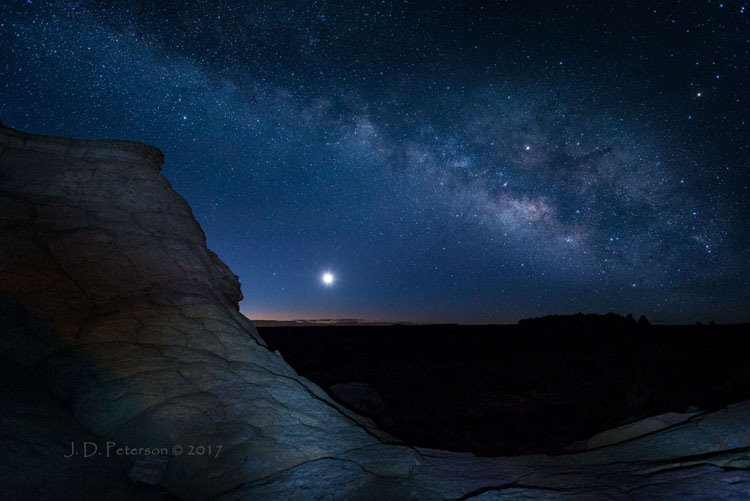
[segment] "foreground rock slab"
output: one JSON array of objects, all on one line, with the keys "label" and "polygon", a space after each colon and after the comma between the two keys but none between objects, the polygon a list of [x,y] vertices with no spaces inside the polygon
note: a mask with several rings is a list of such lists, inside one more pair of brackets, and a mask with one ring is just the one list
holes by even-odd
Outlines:
[{"label": "foreground rock slab", "polygon": [[[405,446],[375,428],[372,422],[341,407],[315,385],[296,374],[280,356],[269,351],[251,323],[237,309],[242,295],[237,277],[206,246],[205,237],[186,202],[171,187],[160,171],[164,156],[156,148],[127,141],[88,141],[27,134],[0,126],[0,350],[3,405],[0,409],[0,480],[9,499],[121,499],[142,498],[225,499],[738,499],[750,497],[750,403],[741,403],[719,412],[696,416],[666,429],[601,449],[563,456],[525,456],[490,459]],[[85,456],[84,442],[101,451],[126,447],[151,454]]]}]

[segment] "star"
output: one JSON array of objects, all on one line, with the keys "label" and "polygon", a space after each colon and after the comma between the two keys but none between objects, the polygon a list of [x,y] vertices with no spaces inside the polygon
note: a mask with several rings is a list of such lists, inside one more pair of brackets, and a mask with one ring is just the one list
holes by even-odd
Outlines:
[{"label": "star", "polygon": [[335,280],[335,276],[330,272],[324,272],[321,278],[322,283],[326,286],[332,286]]}]

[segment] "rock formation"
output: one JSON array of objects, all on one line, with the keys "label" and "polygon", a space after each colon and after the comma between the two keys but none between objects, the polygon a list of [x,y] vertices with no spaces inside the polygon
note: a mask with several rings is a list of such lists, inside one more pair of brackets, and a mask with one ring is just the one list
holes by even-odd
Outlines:
[{"label": "rock formation", "polygon": [[[241,295],[238,279],[206,246],[205,237],[187,205],[159,172],[164,157],[156,148],[122,141],[82,141],[29,135],[3,128],[0,132],[0,292],[4,297],[3,357],[33,375],[39,391],[47,393],[79,431],[131,447],[222,446],[219,456],[170,456],[165,464],[160,486],[185,498],[206,498],[306,461],[379,442],[369,423],[340,408],[320,390],[297,376],[280,357],[267,350],[249,321],[236,308]],[[20,479],[34,468],[35,457],[12,458]],[[56,449],[57,460],[70,448],[68,440],[52,440],[39,447]],[[103,462],[90,460],[81,467],[98,466]],[[25,480],[37,485],[38,479],[26,476]]]},{"label": "rock formation", "polygon": [[[123,499],[138,498],[307,499],[514,499],[597,499],[743,497],[750,495],[750,402],[710,414],[699,414],[661,431],[593,451],[557,457],[527,456],[492,459],[407,447],[376,429],[372,422],[341,407],[316,386],[295,373],[280,356],[269,351],[250,322],[237,309],[241,294],[237,278],[206,246],[205,237],[187,205],[159,171],[164,158],[156,148],[128,141],[89,141],[31,135],[0,126],[0,346],[2,406],[0,410],[0,479],[8,499]],[[99,454],[86,457],[83,444],[96,444]],[[123,447],[157,453],[116,454]]]}]

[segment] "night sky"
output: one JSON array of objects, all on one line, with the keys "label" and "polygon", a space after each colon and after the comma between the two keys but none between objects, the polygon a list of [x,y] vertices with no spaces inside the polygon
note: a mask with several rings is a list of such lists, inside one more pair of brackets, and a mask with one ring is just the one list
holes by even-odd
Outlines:
[{"label": "night sky", "polygon": [[339,1],[52,2],[4,0],[0,6],[0,122],[23,131],[79,137],[133,139],[158,146],[166,155],[164,174],[192,206],[213,248],[243,282],[242,311],[252,318],[347,318],[478,323],[511,322],[523,317],[584,311],[646,314],[653,322],[750,321],[750,135],[745,122],[748,110],[750,15],[741,2],[495,2]]}]

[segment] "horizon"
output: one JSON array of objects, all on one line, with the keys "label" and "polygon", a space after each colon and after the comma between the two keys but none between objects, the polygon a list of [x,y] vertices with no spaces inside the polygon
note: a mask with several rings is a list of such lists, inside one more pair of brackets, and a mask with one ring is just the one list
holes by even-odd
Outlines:
[{"label": "horizon", "polygon": [[[529,317],[507,322],[495,322],[473,323],[449,321],[420,321],[350,318],[332,318],[328,317],[316,318],[306,318],[292,317],[279,319],[263,318],[252,318],[244,314],[257,328],[270,327],[288,327],[299,326],[303,327],[316,326],[345,326],[349,327],[364,326],[414,326],[451,325],[472,327],[489,326],[515,326],[523,321],[543,319],[553,317],[573,317],[577,316],[594,317],[604,317],[610,315],[615,315],[624,319],[629,315],[638,320],[641,315],[629,314],[620,314],[612,312],[602,313],[588,313],[578,312],[574,313],[544,315],[533,317]],[[706,326],[713,325],[723,326],[744,325],[750,322],[739,322],[721,323],[710,320],[697,320],[691,323],[684,323],[661,319],[650,319],[643,315],[652,326],[689,326],[702,325]]]}]

